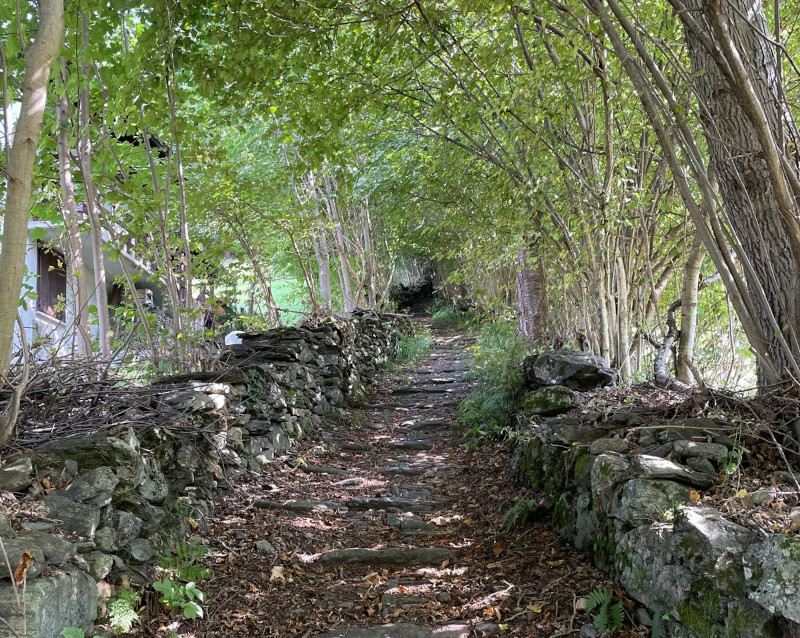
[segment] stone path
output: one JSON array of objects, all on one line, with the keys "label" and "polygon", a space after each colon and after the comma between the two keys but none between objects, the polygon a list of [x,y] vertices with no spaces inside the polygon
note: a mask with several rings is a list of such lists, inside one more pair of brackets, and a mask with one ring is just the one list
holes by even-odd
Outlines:
[{"label": "stone path", "polygon": [[574,590],[605,582],[599,573],[587,570],[583,557],[562,544],[543,522],[506,535],[502,515],[517,499],[508,457],[499,446],[493,452],[467,452],[454,430],[457,407],[476,385],[464,375],[470,367],[472,338],[435,328],[435,343],[429,355],[417,365],[388,375],[361,413],[353,412],[325,427],[318,442],[299,441],[284,463],[277,463],[258,477],[245,477],[235,493],[220,502],[219,515],[203,533],[205,543],[220,549],[212,564],[216,579],[207,584],[213,602],[207,610],[206,632],[198,626],[195,635],[298,636],[304,638],[464,638],[494,635],[510,621],[502,635],[547,636],[555,632],[537,633],[536,627],[563,627],[556,622],[573,616]]}]

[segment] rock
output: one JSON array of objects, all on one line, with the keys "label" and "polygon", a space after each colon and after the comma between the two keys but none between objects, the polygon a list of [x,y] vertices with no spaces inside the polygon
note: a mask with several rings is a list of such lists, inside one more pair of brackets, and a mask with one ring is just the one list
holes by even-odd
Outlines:
[{"label": "rock", "polygon": [[433,448],[433,442],[417,439],[415,440],[410,440],[398,441],[389,443],[388,447],[391,449],[404,450],[419,450],[417,451],[427,450]]},{"label": "rock", "polygon": [[319,562],[323,564],[350,564],[389,565],[438,565],[453,556],[453,552],[447,548],[432,547],[428,548],[396,548],[374,549],[352,548],[328,551],[320,556]]},{"label": "rock", "polygon": [[33,474],[33,464],[30,456],[24,455],[17,456],[13,456],[9,458],[3,467],[4,470],[12,471],[16,471],[28,474]]},{"label": "rock", "polygon": [[155,557],[155,551],[150,541],[142,538],[138,538],[129,542],[127,546],[128,553],[132,562],[139,563],[146,563]]},{"label": "rock", "polygon": [[548,443],[565,444],[570,446],[575,443],[584,444],[589,444],[594,441],[605,436],[605,431],[590,425],[585,425],[578,419],[563,417],[553,417],[545,419],[538,427],[538,432],[541,438]]},{"label": "rock", "polygon": [[[42,548],[35,544],[23,540],[15,539],[1,539],[10,564],[13,570],[20,564],[21,556],[29,548],[33,561],[27,572],[27,578],[29,582],[39,575],[46,566],[47,562]],[[0,580],[12,578],[8,572],[8,568],[4,557],[0,553]]]},{"label": "rock", "polygon": [[421,468],[414,468],[407,466],[386,466],[378,469],[378,472],[383,475],[402,475],[413,476],[422,474],[426,471]]},{"label": "rock", "polygon": [[114,566],[114,557],[108,554],[99,551],[95,551],[83,555],[89,568],[89,572],[95,580],[103,580],[110,573]]},{"label": "rock", "polygon": [[277,555],[277,551],[273,545],[269,541],[265,540],[258,540],[255,545],[256,549],[261,553],[271,557]]},{"label": "rock", "polygon": [[281,509],[291,511],[307,511],[334,512],[342,510],[346,511],[348,508],[344,504],[327,501],[320,501],[300,500],[284,502],[284,503],[267,499],[259,499],[254,502],[254,506],[263,509]]},{"label": "rock", "polygon": [[46,462],[57,465],[69,459],[75,461],[81,469],[92,469],[105,466],[113,467],[126,466],[141,468],[142,464],[142,458],[139,449],[139,442],[132,428],[125,428],[113,436],[103,433],[54,439],[36,450],[43,455]]},{"label": "rock", "polygon": [[68,486],[62,490],[58,490],[57,493],[76,502],[85,503],[100,508],[104,507],[110,504],[119,480],[116,473],[110,467],[102,466],[88,471],[78,477]]},{"label": "rock", "polygon": [[143,523],[137,516],[128,512],[118,510],[113,512],[111,522],[111,526],[115,533],[117,544],[120,547],[124,545],[129,541],[138,537],[142,529]]},{"label": "rock", "polygon": [[689,488],[672,481],[637,478],[625,482],[620,489],[616,492],[608,513],[609,517],[635,524],[650,523],[671,520],[676,509],[687,502],[689,497]]},{"label": "rock", "polygon": [[240,453],[245,451],[243,439],[243,430],[239,427],[229,427],[227,431],[226,444],[229,449]]},{"label": "rock", "polygon": [[348,507],[353,510],[384,509],[392,509],[404,511],[432,511],[434,503],[419,500],[399,497],[356,497],[348,501]]},{"label": "rock", "polygon": [[624,480],[630,466],[628,458],[615,453],[606,453],[597,457],[591,467],[591,486],[593,499],[596,507],[607,514],[611,511],[611,506],[618,487]]},{"label": "rock", "polygon": [[117,536],[114,530],[111,527],[106,526],[98,528],[94,536],[94,546],[99,549],[105,552],[113,552],[119,549],[120,547],[117,542]]},{"label": "rock", "polygon": [[523,413],[538,416],[552,416],[568,412],[585,402],[585,397],[579,393],[562,385],[552,385],[538,388],[528,392],[523,396],[521,408]]},{"label": "rock", "polygon": [[20,524],[23,530],[44,532],[51,533],[55,531],[56,525],[53,523],[46,521],[25,521]]},{"label": "rock", "polygon": [[714,475],[716,471],[714,466],[707,458],[697,457],[690,457],[686,459],[686,465],[696,471],[702,473],[710,475]]},{"label": "rock", "polygon": [[75,502],[55,492],[43,498],[48,518],[55,519],[61,521],[59,527],[74,533],[83,538],[92,540],[99,524],[101,512],[100,508],[90,505]]},{"label": "rock", "polygon": [[65,627],[74,627],[81,628],[89,632],[97,615],[97,586],[95,580],[86,573],[74,567],[66,566],[53,575],[29,581],[26,588],[25,615],[24,620],[20,615],[14,590],[10,583],[0,585],[0,614],[17,634],[29,638],[58,638]]},{"label": "rock", "polygon": [[316,634],[313,638],[470,638],[474,636],[488,636],[500,632],[500,626],[492,623],[478,623],[474,625],[470,624],[454,623],[438,627],[430,627],[403,623],[385,625],[366,628],[342,628],[321,634]]},{"label": "rock", "polygon": [[724,461],[727,457],[728,453],[728,449],[726,446],[716,443],[701,442],[678,439],[673,441],[673,450],[678,454],[685,457],[703,458],[720,462]]},{"label": "rock", "polygon": [[351,442],[344,442],[339,444],[338,445],[339,449],[346,451],[371,452],[375,450],[374,446],[365,443]]},{"label": "rock", "polygon": [[0,470],[0,491],[13,492],[21,492],[27,489],[31,484],[33,480],[32,476],[28,473],[16,470],[5,470]]},{"label": "rock", "polygon": [[789,620],[800,623],[800,538],[794,535],[775,534],[758,543],[754,544],[745,550],[743,559],[745,576],[750,598],[771,612],[779,614]]},{"label": "rock", "polygon": [[635,455],[631,457],[630,475],[647,479],[655,479],[672,480],[687,484],[702,489],[708,489],[714,484],[714,477],[694,471],[690,468],[659,457],[647,455]]},{"label": "rock", "polygon": [[0,538],[15,538],[15,533],[11,525],[9,517],[4,513],[0,510]]},{"label": "rock", "polygon": [[617,372],[610,368],[600,357],[584,352],[565,350],[544,351],[538,355],[526,358],[523,362],[523,374],[527,386],[532,388],[559,384],[574,390],[585,391],[593,389],[597,387],[616,384],[618,377]]},{"label": "rock", "polygon": [[41,549],[48,564],[57,566],[61,566],[75,556],[77,552],[75,544],[57,536],[43,532],[31,531],[23,531],[16,537],[20,542],[35,546]]},{"label": "rock", "polygon": [[627,452],[630,448],[630,444],[625,439],[619,438],[601,438],[592,442],[589,448],[590,454],[597,455],[603,454],[608,452],[623,453]]},{"label": "rock", "polygon": [[143,479],[137,488],[137,492],[147,501],[158,504],[163,502],[167,497],[169,493],[169,485],[158,461],[149,456],[144,458],[144,475]]},{"label": "rock", "polygon": [[579,632],[579,636],[582,638],[597,638],[600,634],[594,625],[595,624],[587,623],[581,626]]}]

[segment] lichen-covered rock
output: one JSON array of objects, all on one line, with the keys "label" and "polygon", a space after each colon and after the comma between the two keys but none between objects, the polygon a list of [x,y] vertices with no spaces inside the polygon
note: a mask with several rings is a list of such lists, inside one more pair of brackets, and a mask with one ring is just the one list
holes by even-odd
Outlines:
[{"label": "lichen-covered rock", "polygon": [[61,566],[75,556],[77,550],[75,544],[63,538],[48,533],[35,531],[24,531],[17,535],[17,540],[32,547],[38,547],[43,553],[45,560],[49,565]]},{"label": "lichen-covered rock", "polygon": [[724,445],[717,443],[701,442],[678,439],[673,441],[673,450],[678,454],[685,457],[703,458],[720,462],[726,460],[728,453],[728,448]]},{"label": "lichen-covered rock", "polygon": [[16,470],[0,470],[0,491],[15,492],[20,492],[26,490],[32,483],[32,476],[28,473]]},{"label": "lichen-covered rock", "polygon": [[113,469],[107,466],[101,466],[79,475],[69,486],[56,492],[75,502],[85,503],[100,508],[110,504],[114,495],[114,491],[119,483],[119,479]]},{"label": "lichen-covered rock", "polygon": [[615,453],[606,453],[597,457],[592,465],[591,474],[591,490],[595,506],[599,508],[604,514],[609,515],[618,486],[624,481],[630,465],[628,458]]},{"label": "lichen-covered rock", "polygon": [[149,540],[141,538],[132,540],[128,543],[127,548],[129,556],[132,562],[141,563],[145,563],[151,560],[155,555],[155,550],[152,544]]},{"label": "lichen-covered rock", "polygon": [[573,390],[584,391],[603,386],[616,384],[618,377],[617,372],[609,367],[603,359],[589,353],[569,350],[551,350],[525,359],[523,363],[523,372],[526,385],[532,388],[551,385],[563,385]]},{"label": "lichen-covered rock", "polygon": [[4,618],[17,635],[29,638],[58,638],[66,627],[82,628],[88,632],[97,616],[97,586],[95,580],[86,573],[74,567],[64,566],[56,574],[29,581],[26,588],[25,613],[24,619],[20,614],[14,589],[10,583],[0,585],[0,616]]},{"label": "lichen-covered rock", "polygon": [[562,385],[555,385],[537,388],[526,393],[522,400],[522,413],[538,416],[552,416],[566,413],[582,404],[586,400],[581,394]]},{"label": "lichen-covered rock", "polygon": [[601,438],[592,442],[589,448],[589,452],[594,455],[600,455],[608,452],[623,453],[627,452],[630,448],[630,444],[623,438]]},{"label": "lichen-covered rock", "polygon": [[[1,539],[9,562],[13,569],[20,564],[21,558],[24,552],[29,549],[33,560],[27,572],[27,576],[28,580],[33,579],[41,573],[47,564],[42,548],[35,544],[17,539]],[[5,561],[5,557],[0,554],[0,580],[12,578]]]},{"label": "lichen-covered rock", "polygon": [[713,485],[714,481],[712,476],[700,473],[690,468],[659,457],[641,454],[632,456],[630,470],[632,476],[649,479],[660,479],[680,482],[702,489],[707,489]]},{"label": "lichen-covered rock", "polygon": [[123,428],[118,433],[111,435],[104,432],[95,434],[55,439],[40,447],[37,451],[44,457],[44,461],[57,465],[68,459],[75,461],[82,470],[92,469],[105,466],[131,466],[140,467],[142,463],[138,440],[133,430],[129,428]]},{"label": "lichen-covered rock", "polygon": [[146,501],[157,504],[163,502],[167,497],[169,493],[169,485],[158,461],[151,457],[144,457],[144,476],[142,481],[137,487],[137,491]]},{"label": "lichen-covered rock", "polygon": [[670,520],[677,508],[688,502],[689,488],[669,480],[636,479],[628,480],[615,492],[607,516],[632,524],[639,524]]},{"label": "lichen-covered rock", "polygon": [[794,622],[800,622],[800,537],[781,534],[776,534],[756,544],[751,545],[744,553],[744,571],[749,592],[749,597],[773,613],[777,613]]},{"label": "lichen-covered rock", "polygon": [[72,532],[85,539],[92,540],[100,522],[101,510],[95,506],[75,502],[61,495],[57,491],[44,498],[44,506],[47,517],[61,521],[58,526],[67,531]]}]

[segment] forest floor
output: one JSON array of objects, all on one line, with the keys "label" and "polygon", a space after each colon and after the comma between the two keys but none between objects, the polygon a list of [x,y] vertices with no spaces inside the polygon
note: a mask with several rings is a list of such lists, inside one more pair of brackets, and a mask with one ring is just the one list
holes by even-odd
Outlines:
[{"label": "forest floor", "polygon": [[[429,354],[418,363],[382,374],[363,407],[326,424],[316,440],[300,440],[288,455],[220,494],[216,516],[199,528],[199,540],[211,549],[202,561],[213,570],[213,579],[199,583],[206,597],[204,620],[179,622],[163,615],[163,608],[154,601],[140,628],[140,635],[213,637],[236,636],[299,636],[303,638],[462,638],[487,635],[542,637],[592,635],[591,617],[582,610],[583,598],[598,587],[613,590],[630,612],[632,605],[613,582],[594,568],[586,555],[563,543],[547,524],[543,513],[527,524],[507,530],[504,515],[528,497],[514,479],[508,452],[503,446],[468,450],[454,428],[458,405],[475,386],[468,378],[471,338],[452,329],[432,326],[434,344]],[[618,636],[643,636],[647,633],[629,629]]]}]

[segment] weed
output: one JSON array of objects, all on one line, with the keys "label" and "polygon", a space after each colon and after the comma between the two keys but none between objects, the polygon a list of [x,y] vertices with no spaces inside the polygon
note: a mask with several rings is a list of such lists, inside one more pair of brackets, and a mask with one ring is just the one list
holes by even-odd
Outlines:
[{"label": "weed", "polygon": [[612,605],[612,594],[609,590],[603,589],[596,589],[590,593],[586,600],[586,605],[585,610],[587,614],[596,611],[593,621],[596,629],[602,634],[608,630],[615,631],[622,629],[624,616],[622,604],[620,600]]},{"label": "weed", "polygon": [[533,500],[520,497],[515,504],[511,507],[503,514],[503,518],[505,525],[505,531],[508,532],[513,528],[519,525],[523,525],[527,520],[532,512],[536,509],[537,503]]},{"label": "weed", "polygon": [[212,569],[200,562],[210,549],[206,546],[198,543],[183,540],[176,549],[174,555],[166,557],[161,560],[160,565],[171,577],[184,581],[210,580],[213,576]]},{"label": "weed", "polygon": [[117,598],[116,598],[108,604],[108,616],[111,627],[115,633],[122,633],[130,631],[134,622],[140,619],[136,609],[139,598],[137,592],[132,589],[121,589]]},{"label": "weed", "polygon": [[522,394],[523,382],[521,363],[530,349],[519,336],[515,326],[509,323],[485,324],[478,337],[478,344],[471,349],[475,356],[475,363],[468,376],[481,382],[479,388],[461,403],[458,424],[469,440],[468,446],[473,447],[491,439],[507,440],[515,435],[514,418]]},{"label": "weed", "polygon": [[402,364],[414,363],[424,357],[430,349],[433,341],[429,336],[425,335],[417,336],[401,337],[396,344],[394,356],[395,361]]},{"label": "weed", "polygon": [[67,627],[62,630],[60,636],[64,638],[84,638],[85,636],[84,630],[79,628],[73,627]]},{"label": "weed", "polygon": [[168,578],[152,583],[153,589],[162,594],[158,600],[171,610],[180,610],[184,618],[191,620],[203,617],[203,610],[200,604],[204,601],[204,595],[194,582],[189,582],[184,585],[174,582]]}]

